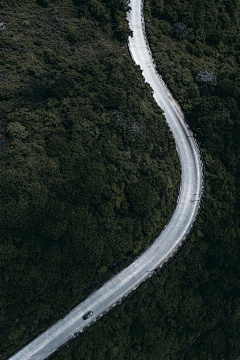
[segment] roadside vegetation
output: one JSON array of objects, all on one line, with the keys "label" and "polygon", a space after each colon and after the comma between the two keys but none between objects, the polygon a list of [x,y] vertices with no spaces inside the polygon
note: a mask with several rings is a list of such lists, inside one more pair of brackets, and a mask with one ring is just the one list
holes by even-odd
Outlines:
[{"label": "roadside vegetation", "polygon": [[79,1],[65,0],[59,1],[37,0],[1,2],[0,9],[0,168],[0,229],[0,358],[3,359],[25,344],[55,321],[67,314],[72,307],[95,288],[123,267],[148,246],[168,220],[175,205],[180,179],[180,169],[174,142],[161,111],[152,98],[151,90],[143,81],[141,73],[131,60],[126,45],[126,39],[130,33],[126,19],[127,4],[123,1]]},{"label": "roadside vegetation", "polygon": [[159,72],[182,107],[188,123],[195,134],[203,154],[206,173],[205,196],[200,215],[191,235],[182,249],[168,266],[157,276],[140,287],[131,298],[93,326],[70,347],[63,350],[54,357],[59,360],[71,359],[164,360],[234,360],[240,355],[240,299],[239,295],[240,253],[239,209],[240,179],[239,149],[240,119],[240,71],[239,2],[235,1],[195,0],[187,1],[165,0],[145,0],[145,16],[147,35]]},{"label": "roadside vegetation", "polygon": [[[1,64],[1,203],[1,299],[1,355],[2,359],[66,313],[79,300],[114,272],[122,267],[151,241],[170,216],[179,180],[179,167],[173,141],[161,114],[151,97],[151,91],[130,59],[126,49],[126,40],[129,33],[125,18],[126,6],[120,1],[45,1],[14,1],[11,5],[1,4],[0,34],[2,43]],[[240,74],[239,10],[237,1],[193,0],[188,2],[171,0],[166,1],[146,0],[145,13],[147,35],[160,73],[183,109],[188,123],[195,134],[204,156],[206,174],[205,195],[200,215],[192,233],[183,248],[161,273],[140,287],[132,296],[89,329],[69,346],[54,355],[53,359],[106,360],[171,360],[234,359],[240,354],[239,241],[239,192]]]}]

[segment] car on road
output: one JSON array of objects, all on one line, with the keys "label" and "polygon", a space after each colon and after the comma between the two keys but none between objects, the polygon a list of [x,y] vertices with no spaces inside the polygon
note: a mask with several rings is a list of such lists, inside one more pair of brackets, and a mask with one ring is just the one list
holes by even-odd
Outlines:
[{"label": "car on road", "polygon": [[84,321],[85,320],[92,316],[93,314],[93,312],[91,311],[87,312],[83,317]]}]

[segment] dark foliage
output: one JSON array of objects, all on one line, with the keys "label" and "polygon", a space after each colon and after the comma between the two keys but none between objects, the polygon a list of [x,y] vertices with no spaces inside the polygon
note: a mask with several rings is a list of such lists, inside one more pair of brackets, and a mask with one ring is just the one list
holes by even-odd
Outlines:
[{"label": "dark foliage", "polygon": [[[194,0],[188,1],[167,0],[169,1],[149,0],[145,2],[145,16],[148,38],[159,70],[175,97],[180,101],[188,123],[195,133],[204,157],[206,173],[206,181],[205,196],[200,215],[191,235],[182,249],[168,266],[155,277],[138,289],[131,298],[93,326],[68,349],[64,349],[53,357],[60,360],[67,359],[167,360],[206,360],[235,360],[240,354],[240,298],[239,294],[240,254],[239,200],[240,188],[239,138],[240,130],[240,73],[239,68],[240,50],[238,21],[239,11],[239,3],[235,1]],[[187,25],[188,36],[180,41],[173,32],[173,25],[177,22],[182,22]],[[198,75],[202,72],[216,76],[217,81],[198,81]]]},{"label": "dark foliage", "polygon": [[182,40],[186,37],[187,37],[188,34],[187,27],[184,23],[180,22],[176,22],[178,23],[173,24],[173,32],[175,36],[181,40]]},{"label": "dark foliage", "polygon": [[4,358],[27,342],[65,314],[78,302],[96,287],[128,263],[151,242],[170,217],[176,199],[180,173],[174,143],[161,111],[153,101],[150,88],[145,84],[139,71],[132,62],[126,48],[126,41],[129,31],[126,16],[127,4],[123,1],[44,1],[14,1],[1,4],[1,16],[5,24],[1,34],[0,110],[1,114],[0,131],[1,172],[0,193],[0,271],[0,358]]},{"label": "dark foliage", "polygon": [[[6,14],[3,18],[7,30],[3,33],[1,62],[6,72],[1,81],[1,110],[3,122],[1,126],[1,197],[1,277],[2,285],[1,308],[1,339],[2,357],[14,350],[68,311],[70,307],[95,286],[119,269],[150,242],[168,219],[178,177],[174,144],[167,131],[161,114],[151,99],[151,93],[132,64],[121,41],[130,30],[117,30],[121,18],[125,18],[126,5],[120,1],[103,1],[75,2],[73,8],[68,0],[62,3],[49,2],[48,7],[30,8],[38,16],[22,20]],[[195,133],[203,153],[206,170],[205,198],[200,216],[192,234],[183,248],[161,273],[139,288],[133,296],[93,326],[68,348],[61,349],[53,358],[88,360],[96,359],[181,360],[223,359],[232,360],[240,354],[239,241],[239,187],[240,183],[239,158],[240,109],[238,1],[193,0],[189,2],[148,0],[145,5],[148,38],[159,70],[176,98],[181,102],[186,118]],[[182,22],[187,26],[188,36],[180,41],[173,32],[173,23]],[[198,75],[206,72],[216,76],[217,82],[198,81]],[[33,50],[25,50],[25,33],[32,34]],[[76,34],[76,38],[68,38],[69,34]],[[69,31],[71,25],[78,31]],[[63,82],[71,78],[73,83]],[[69,18],[65,18],[67,7]],[[44,25],[39,29],[39,21]]]}]

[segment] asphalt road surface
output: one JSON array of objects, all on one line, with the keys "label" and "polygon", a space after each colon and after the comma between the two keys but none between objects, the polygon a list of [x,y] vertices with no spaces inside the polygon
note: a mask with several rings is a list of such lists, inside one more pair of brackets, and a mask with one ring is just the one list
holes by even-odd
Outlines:
[{"label": "asphalt road surface", "polygon": [[[164,112],[166,119],[175,139],[181,166],[181,187],[177,205],[168,224],[155,240],[151,246],[129,266],[105,283],[101,288],[94,292],[62,319],[58,321],[19,351],[8,359],[15,360],[41,360],[46,358],[79,333],[84,331],[86,327],[90,325],[130,293],[141,283],[153,274],[155,269],[160,268],[179,248],[189,232],[195,220],[199,210],[203,184],[203,175],[201,159],[198,148],[191,132],[184,121],[184,116],[178,104],[174,99],[161,78],[157,73],[146,38],[141,0],[131,0],[130,5],[132,9],[128,16],[129,23],[133,33],[133,37],[129,39],[129,49],[132,57],[136,64],[140,65],[145,79],[153,89],[155,100]],[[83,315],[90,310],[94,313],[88,320],[83,320]]]}]

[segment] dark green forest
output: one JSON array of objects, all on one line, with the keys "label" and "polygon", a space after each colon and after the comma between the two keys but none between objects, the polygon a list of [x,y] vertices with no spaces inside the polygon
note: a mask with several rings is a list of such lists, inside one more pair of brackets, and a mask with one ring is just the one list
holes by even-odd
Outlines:
[{"label": "dark green forest", "polygon": [[165,0],[145,0],[145,19],[147,36],[159,71],[175,97],[182,106],[187,122],[195,134],[204,158],[206,182],[204,199],[199,217],[190,236],[182,249],[163,271],[135,291],[134,295],[93,326],[68,348],[63,349],[52,358],[60,360],[76,359],[123,360],[127,359],[147,360],[233,360],[240,355],[240,261],[239,199],[240,191],[239,141],[240,127],[240,74],[239,1],[192,0],[188,1]]},{"label": "dark green forest", "polygon": [[[143,81],[140,70],[132,63],[125,45],[130,32],[126,21],[127,4],[122,0],[57,1],[45,0],[15,1],[0,5],[1,73],[0,109],[1,195],[0,219],[1,225],[0,279],[1,283],[0,355],[3,359],[69,311],[78,301],[130,261],[150,243],[168,220],[175,205],[180,177],[180,171],[174,143],[161,111],[152,100],[151,90]],[[182,107],[188,123],[195,134],[203,155],[206,175],[205,194],[199,218],[185,245],[164,270],[138,288],[132,296],[91,327],[81,336],[51,358],[61,360],[126,360],[223,360],[234,360],[240,353],[240,335],[239,194],[240,73],[239,2],[232,0],[198,0],[182,1],[146,0],[145,7],[146,32],[159,72]]]},{"label": "dark green forest", "polygon": [[150,244],[169,219],[176,202],[180,180],[180,169],[174,142],[161,111],[153,101],[150,87],[144,83],[141,73],[131,60],[126,44],[126,39],[130,33],[126,19],[127,4],[123,1],[34,1],[2,1],[0,7],[0,119],[0,202],[0,358],[4,359],[64,315],[95,288],[131,261]]}]

